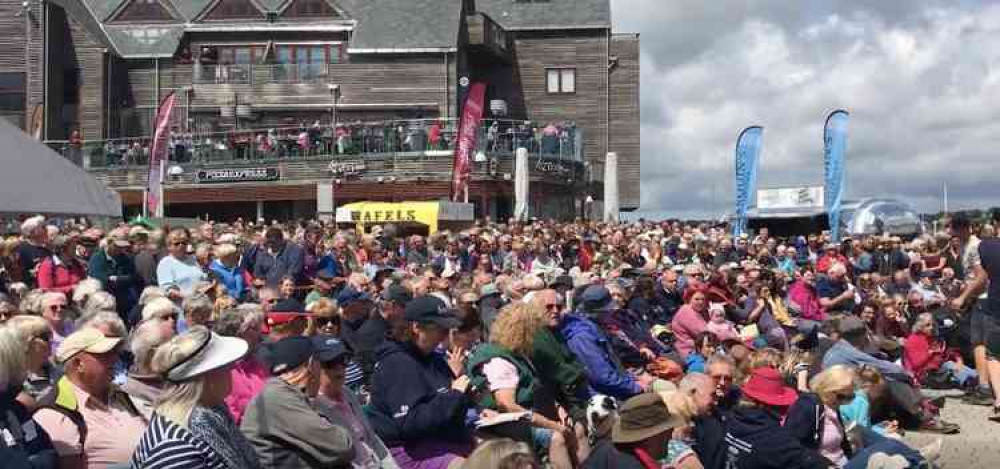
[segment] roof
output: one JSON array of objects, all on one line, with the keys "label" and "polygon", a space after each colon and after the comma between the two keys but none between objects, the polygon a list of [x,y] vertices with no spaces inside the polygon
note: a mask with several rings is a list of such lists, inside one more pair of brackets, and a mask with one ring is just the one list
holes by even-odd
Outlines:
[{"label": "roof", "polygon": [[397,52],[407,50],[422,50],[444,49],[451,50],[457,47],[462,9],[462,0],[382,0],[375,2],[368,0],[339,0],[338,4],[358,21],[351,42],[349,52],[354,53],[379,52]]},{"label": "roof", "polygon": [[517,3],[513,0],[476,0],[476,9],[490,16],[494,21],[511,30],[592,28],[596,27],[611,28],[610,0],[551,0],[547,2],[529,3]]},{"label": "roof", "polygon": [[191,21],[203,12],[208,6],[214,2],[214,0],[171,0],[175,7],[187,21]]},{"label": "roof", "polygon": [[113,12],[117,11],[120,6],[128,0],[78,0],[79,2],[84,4],[93,14],[98,22],[102,22],[108,19]]},{"label": "roof", "polygon": [[6,169],[0,173],[0,213],[11,214],[80,215],[114,217],[121,217],[121,201],[117,194],[84,170],[4,120],[0,119],[0,147],[5,148],[0,154],[0,165]]},{"label": "roof", "polygon": [[165,25],[146,25],[141,27],[133,26],[105,26],[105,31],[108,37],[122,58],[157,58],[170,57],[175,53],[184,34],[184,27],[179,25],[175,26]]}]

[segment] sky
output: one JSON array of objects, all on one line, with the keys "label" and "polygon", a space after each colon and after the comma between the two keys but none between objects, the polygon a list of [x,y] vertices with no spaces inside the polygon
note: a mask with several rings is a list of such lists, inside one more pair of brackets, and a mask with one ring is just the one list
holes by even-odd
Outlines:
[{"label": "sky", "polygon": [[736,138],[742,129],[753,124],[764,127],[758,187],[822,184],[823,124],[828,113],[839,108],[849,110],[846,199],[894,196],[926,212],[938,212],[943,206],[943,187],[947,183],[950,209],[1000,206],[1000,0],[848,0],[826,1],[721,0],[611,0],[615,31],[641,33],[641,134],[642,180],[641,211],[673,216],[718,216],[732,211],[734,196],[733,158]]}]

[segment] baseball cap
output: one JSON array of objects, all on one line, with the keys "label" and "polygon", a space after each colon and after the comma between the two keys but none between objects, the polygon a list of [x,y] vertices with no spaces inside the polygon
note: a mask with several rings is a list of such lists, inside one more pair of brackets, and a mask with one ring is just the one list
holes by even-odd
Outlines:
[{"label": "baseball cap", "polygon": [[446,307],[443,301],[432,296],[427,295],[410,301],[406,306],[404,316],[407,321],[422,323],[432,323],[448,329],[459,327],[460,321],[454,312]]},{"label": "baseball cap", "polygon": [[[164,373],[164,378],[172,382],[179,382],[188,380],[213,370],[218,369],[235,362],[244,357],[250,348],[247,342],[240,338],[222,336],[206,330],[202,341],[191,353]],[[182,335],[195,333],[199,329],[205,329],[200,326],[187,331]]]},{"label": "baseball cap", "polygon": [[277,375],[299,367],[316,354],[316,345],[311,338],[304,336],[293,336],[268,344],[266,352],[263,356],[267,359],[271,375]]},{"label": "baseball cap", "polygon": [[385,291],[384,299],[405,307],[409,302],[413,300],[413,297],[409,290],[401,285],[393,284],[388,287]]},{"label": "baseball cap", "polygon": [[549,283],[548,287],[551,288],[564,287],[569,289],[573,288],[573,278],[568,275],[561,275],[556,277]]},{"label": "baseball cap", "polygon": [[364,292],[360,292],[349,286],[342,289],[340,293],[338,294],[336,299],[339,306],[345,308],[353,304],[365,301],[372,301],[371,296]]},{"label": "baseball cap", "polygon": [[351,354],[341,339],[331,335],[318,335],[313,338],[315,350],[315,357],[319,362],[324,363],[333,361],[344,356],[350,356]]},{"label": "baseball cap", "polygon": [[601,285],[592,285],[587,287],[579,296],[579,302],[585,310],[596,312],[605,312],[614,310],[615,306],[610,293],[608,289]]},{"label": "baseball cap", "polygon": [[64,363],[70,359],[81,353],[102,354],[107,353],[113,350],[121,343],[123,339],[119,337],[107,337],[99,330],[95,328],[83,328],[66,337],[59,346],[56,353],[56,358],[58,363]]},{"label": "baseball cap", "polygon": [[265,332],[269,331],[271,327],[280,326],[289,323],[298,318],[308,318],[310,315],[304,311],[304,308],[301,303],[294,299],[286,299],[278,302],[266,316],[266,325]]}]

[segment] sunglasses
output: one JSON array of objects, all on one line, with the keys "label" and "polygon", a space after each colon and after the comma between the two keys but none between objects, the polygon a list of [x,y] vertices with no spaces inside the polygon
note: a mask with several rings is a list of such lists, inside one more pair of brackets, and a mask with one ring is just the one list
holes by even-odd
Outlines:
[{"label": "sunglasses", "polygon": [[333,325],[334,326],[339,326],[340,322],[339,318],[333,317],[315,317],[314,320],[317,327],[321,328]]}]

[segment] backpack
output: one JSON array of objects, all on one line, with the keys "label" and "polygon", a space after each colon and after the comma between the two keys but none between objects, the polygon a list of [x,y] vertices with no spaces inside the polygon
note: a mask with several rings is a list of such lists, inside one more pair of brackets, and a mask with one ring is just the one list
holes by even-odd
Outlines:
[{"label": "backpack", "polygon": [[[35,413],[45,409],[54,411],[66,417],[76,426],[80,437],[80,446],[84,447],[88,431],[86,423],[82,415],[78,410],[78,403],[70,381],[64,376],[57,381],[51,392],[47,393],[40,398]],[[127,396],[116,389],[111,391],[110,398],[125,406],[128,411],[134,415],[140,416],[142,415]]]}]

